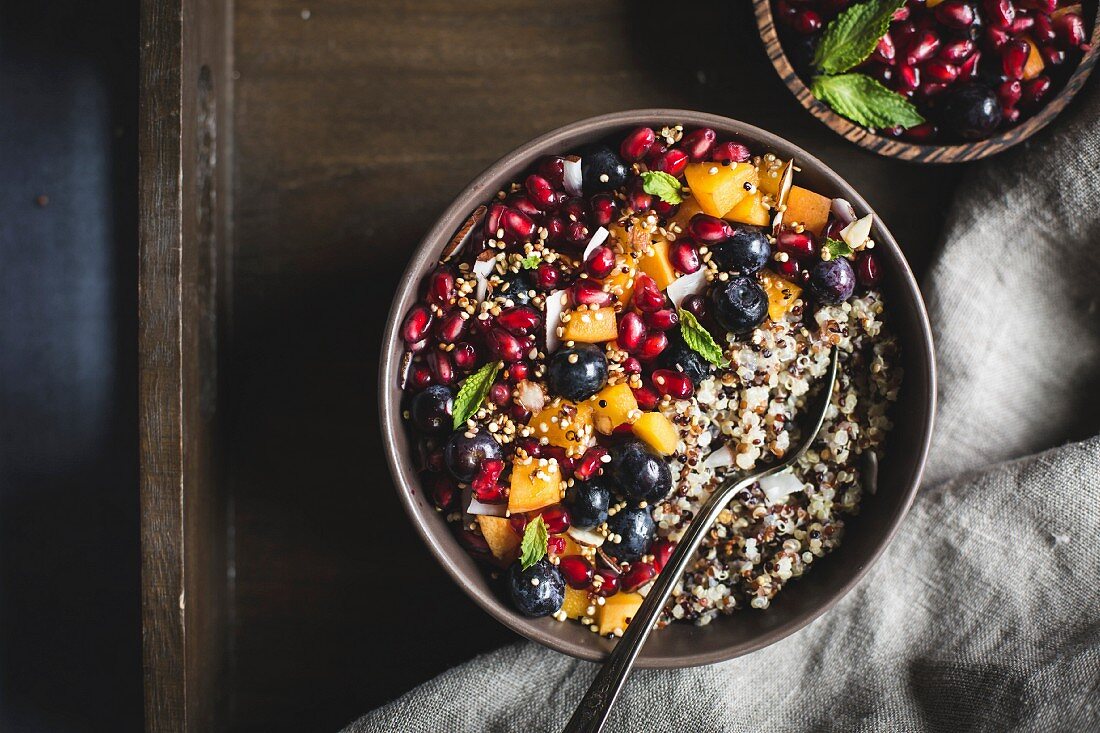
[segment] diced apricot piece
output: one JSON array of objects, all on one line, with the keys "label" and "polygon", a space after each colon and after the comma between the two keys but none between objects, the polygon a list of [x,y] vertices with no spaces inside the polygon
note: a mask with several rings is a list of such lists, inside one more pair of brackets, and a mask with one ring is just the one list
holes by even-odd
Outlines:
[{"label": "diced apricot piece", "polygon": [[653,450],[662,455],[670,455],[674,453],[680,440],[679,433],[673,424],[662,414],[658,412],[643,413],[633,424],[633,431],[636,436],[648,444]]},{"label": "diced apricot piece", "polygon": [[545,438],[548,443],[565,449],[572,456],[578,456],[593,442],[592,404],[587,401],[579,404],[566,400],[556,400],[530,419],[528,426],[532,428],[533,437],[541,441]]},{"label": "diced apricot piece", "polygon": [[606,435],[610,435],[614,429],[623,424],[632,422],[632,417],[636,418],[638,414],[638,405],[634,395],[628,384],[620,384],[606,387],[592,398],[594,424],[597,431]]},{"label": "diced apricot piece", "polygon": [[587,343],[601,343],[612,340],[617,336],[617,328],[615,311],[612,305],[593,311],[587,309],[574,311],[569,314],[569,318],[564,327],[563,340]]},{"label": "diced apricot piece", "polygon": [[620,592],[606,599],[604,605],[597,607],[599,632],[602,635],[613,634],[616,630],[625,631],[630,621],[636,615],[644,597],[636,593],[626,593]]},{"label": "diced apricot piece", "polygon": [[798,186],[792,186],[787,199],[783,221],[785,226],[792,226],[796,223],[802,224],[804,228],[819,237],[826,226],[831,207],[831,199]]},{"label": "diced apricot piece", "polygon": [[760,275],[763,288],[768,296],[769,302],[768,311],[770,319],[774,322],[781,321],[801,294],[802,288],[796,284],[768,270],[763,270]]},{"label": "diced apricot piece", "polygon": [[757,170],[757,189],[763,194],[776,198],[787,166],[792,165],[791,161],[784,162],[776,158],[769,161],[761,156]]},{"label": "diced apricot piece", "polygon": [[639,263],[639,269],[649,275],[655,282],[660,290],[664,290],[677,278],[677,274],[670,261],[669,257],[670,243],[662,238],[651,244],[652,253],[648,252],[644,253]]},{"label": "diced apricot piece", "polygon": [[677,224],[681,232],[688,232],[688,224],[694,215],[702,212],[702,209],[696,199],[692,196],[688,196],[683,200],[678,209],[671,222]]},{"label": "diced apricot piece", "polygon": [[752,194],[747,196],[723,217],[729,221],[757,226],[767,226],[771,221],[771,212],[763,203],[763,194],[758,190]]},{"label": "diced apricot piece", "polygon": [[631,253],[618,256],[615,268],[610,275],[602,280],[603,284],[615,299],[615,306],[619,311],[629,303],[633,293],[634,279],[637,272],[637,258]]},{"label": "diced apricot piece", "polygon": [[509,514],[532,511],[561,501],[563,483],[557,462],[552,460],[530,458],[515,461],[513,465],[508,505]]},{"label": "diced apricot piece", "polygon": [[577,619],[587,615],[587,609],[592,605],[590,601],[588,591],[575,589],[566,585],[564,601],[561,610],[565,613],[568,618]]},{"label": "diced apricot piece", "polygon": [[561,552],[551,553],[557,556],[580,555],[584,554],[581,546],[567,534],[553,535],[553,537],[561,538],[564,542],[564,548]]},{"label": "diced apricot piece", "polygon": [[1044,68],[1044,62],[1039,50],[1034,42],[1029,38],[1024,38],[1029,46],[1029,53],[1023,71],[1022,79],[1027,80],[1033,79],[1041,74]]},{"label": "diced apricot piece", "polygon": [[495,558],[509,564],[518,557],[521,540],[506,518],[482,515],[478,515],[477,520],[482,534]]},{"label": "diced apricot piece", "polygon": [[722,217],[748,195],[747,183],[755,186],[757,179],[755,166],[749,162],[730,165],[724,165],[712,162],[690,163],[685,169],[685,175],[693,196],[703,212],[718,217]]}]

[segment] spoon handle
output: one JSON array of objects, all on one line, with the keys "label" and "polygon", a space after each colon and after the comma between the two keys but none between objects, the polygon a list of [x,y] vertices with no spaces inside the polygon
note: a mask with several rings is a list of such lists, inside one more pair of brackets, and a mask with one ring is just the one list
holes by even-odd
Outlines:
[{"label": "spoon handle", "polygon": [[596,733],[601,730],[613,704],[622,688],[641,649],[652,630],[658,616],[716,518],[735,493],[760,478],[760,474],[754,474],[741,480],[723,484],[710,496],[691,523],[629,624],[590,686],[574,714],[564,729],[565,733]]}]

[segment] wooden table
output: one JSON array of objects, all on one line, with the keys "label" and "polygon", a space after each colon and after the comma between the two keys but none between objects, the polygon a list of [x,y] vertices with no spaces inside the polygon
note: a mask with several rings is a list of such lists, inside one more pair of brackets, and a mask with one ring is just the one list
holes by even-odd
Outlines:
[{"label": "wooden table", "polygon": [[[143,84],[168,96],[147,95],[143,108],[143,503],[145,514],[147,722],[155,730],[332,730],[460,661],[515,639],[472,604],[440,570],[407,522],[386,470],[376,415],[377,360],[384,316],[407,255],[451,197],[491,161],[541,132],[586,116],[634,107],[685,107],[727,115],[767,128],[813,151],[860,189],[894,231],[919,275],[928,265],[960,168],[917,167],[876,157],[843,141],[807,114],[779,81],[760,47],[749,2],[691,2],[667,16],[668,3],[567,1],[552,3],[331,0],[236,0],[230,12],[216,0],[174,0],[165,11],[148,1],[143,11]],[[175,99],[184,110],[183,123],[166,127]],[[151,72],[172,65],[182,69],[177,81]],[[164,215],[175,194],[182,200],[181,214]],[[171,6],[183,11],[182,30],[172,19]],[[193,605],[179,606],[183,587]]]}]

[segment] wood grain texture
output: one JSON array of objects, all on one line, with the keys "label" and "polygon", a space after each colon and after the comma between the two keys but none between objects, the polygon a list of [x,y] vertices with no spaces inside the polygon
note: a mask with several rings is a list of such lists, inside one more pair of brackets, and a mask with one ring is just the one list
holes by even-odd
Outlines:
[{"label": "wood grain texture", "polygon": [[224,24],[226,4],[212,0],[179,0],[141,3],[141,87],[139,145],[139,384],[142,533],[142,606],[146,728],[151,731],[209,731],[222,719],[226,594],[224,497],[216,480],[218,313],[223,310],[220,249],[228,240],[229,167],[217,166],[218,159],[230,160],[228,117],[230,80]]},{"label": "wood grain texture", "polygon": [[956,163],[978,160],[1008,149],[1026,140],[1049,124],[1066,106],[1083,85],[1095,65],[1100,54],[1100,23],[1094,23],[1090,47],[1064,86],[1042,109],[1038,114],[1017,125],[987,139],[971,143],[948,145],[920,145],[878,135],[846,119],[815,98],[794,70],[781,45],[771,9],[771,0],[753,0],[756,22],[767,54],[780,78],[806,110],[832,130],[846,139],[877,154],[917,163]]}]

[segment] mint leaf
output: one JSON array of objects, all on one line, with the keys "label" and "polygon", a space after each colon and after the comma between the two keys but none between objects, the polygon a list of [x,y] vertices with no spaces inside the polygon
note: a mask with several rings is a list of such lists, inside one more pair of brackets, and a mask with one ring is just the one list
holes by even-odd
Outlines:
[{"label": "mint leaf", "polygon": [[537,268],[541,261],[541,257],[535,253],[522,258],[521,265],[524,270],[531,270]]},{"label": "mint leaf", "polygon": [[500,362],[493,362],[485,365],[466,379],[455,398],[453,408],[453,428],[457,430],[479,409],[495,379],[501,366]]},{"label": "mint leaf", "polygon": [[683,198],[681,193],[682,187],[678,179],[670,174],[662,171],[648,171],[641,174],[643,181],[643,189],[646,193],[658,196],[664,203],[673,204],[678,204],[682,202]]},{"label": "mint leaf", "polygon": [[824,247],[824,251],[828,253],[828,259],[831,260],[847,257],[855,253],[845,241],[836,239],[830,237],[825,239]]},{"label": "mint leaf", "polygon": [[546,556],[548,549],[548,527],[540,514],[527,524],[521,544],[521,555],[520,560],[523,570],[530,568]]},{"label": "mint leaf", "polygon": [[925,121],[912,104],[904,97],[888,89],[874,79],[859,73],[851,73],[835,76],[816,76],[811,85],[811,93],[841,115],[866,127],[879,128],[898,126],[906,128],[921,124]]},{"label": "mint leaf", "polygon": [[715,341],[709,332],[701,325],[693,314],[680,308],[679,313],[681,334],[688,347],[700,354],[709,362],[720,367],[728,366],[728,362],[724,357],[722,349]]},{"label": "mint leaf", "polygon": [[850,7],[830,22],[816,48],[814,60],[815,66],[825,74],[836,74],[849,70],[866,60],[875,49],[878,42],[888,30],[890,21],[895,11],[905,5],[905,0],[870,0]]}]

